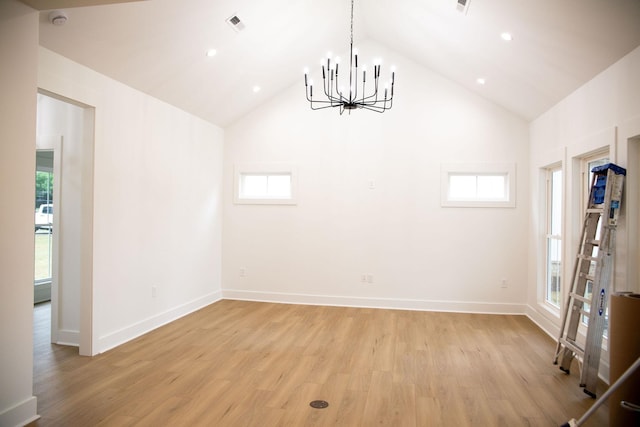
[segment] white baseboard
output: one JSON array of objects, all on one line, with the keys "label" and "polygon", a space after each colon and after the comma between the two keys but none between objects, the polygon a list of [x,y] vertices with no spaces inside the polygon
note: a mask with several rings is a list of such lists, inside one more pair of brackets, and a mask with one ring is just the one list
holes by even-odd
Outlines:
[{"label": "white baseboard", "polygon": [[122,329],[103,336],[98,339],[98,353],[102,353],[140,336],[184,316],[222,299],[221,291],[217,291],[153,316]]},{"label": "white baseboard", "polygon": [[40,418],[37,414],[37,398],[34,396],[31,397],[16,405],[0,412],[0,426],[5,426],[9,427],[18,426],[24,426]]},{"label": "white baseboard", "polygon": [[499,314],[512,314],[525,315],[526,304],[447,301],[436,301],[405,299],[352,297],[321,295],[298,294],[250,291],[242,290],[228,290],[222,290],[223,299],[230,299],[263,302],[316,305],[373,308],[449,312]]},{"label": "white baseboard", "polygon": [[59,330],[57,334],[57,339],[56,344],[70,346],[79,347],[79,343],[80,335],[79,331],[65,330]]},{"label": "white baseboard", "polygon": [[559,325],[560,321],[558,319],[558,325],[552,320],[545,316],[538,310],[530,305],[526,305],[526,312],[527,317],[531,320],[543,331],[556,341],[559,335]]}]

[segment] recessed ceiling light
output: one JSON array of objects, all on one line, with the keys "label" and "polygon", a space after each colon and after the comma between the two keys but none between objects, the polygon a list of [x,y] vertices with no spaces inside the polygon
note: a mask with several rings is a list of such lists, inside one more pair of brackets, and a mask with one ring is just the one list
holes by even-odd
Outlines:
[{"label": "recessed ceiling light", "polygon": [[217,54],[217,50],[215,49],[210,49],[206,52],[206,56],[208,57],[212,57],[216,55]]},{"label": "recessed ceiling light", "polygon": [[253,92],[256,93],[260,91],[261,89],[261,87],[256,85],[254,86],[253,87]]},{"label": "recessed ceiling light", "polygon": [[477,84],[482,85],[484,85],[486,82],[487,81],[483,78],[479,78],[476,80]]},{"label": "recessed ceiling light", "polygon": [[507,32],[503,32],[502,34],[501,32],[501,38],[506,41],[512,41],[513,39],[513,37],[511,33]]}]

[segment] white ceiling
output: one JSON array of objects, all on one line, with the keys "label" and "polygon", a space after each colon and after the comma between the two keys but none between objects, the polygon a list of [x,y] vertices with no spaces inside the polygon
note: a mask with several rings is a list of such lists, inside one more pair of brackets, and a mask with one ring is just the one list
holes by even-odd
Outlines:
[{"label": "white ceiling", "polygon": [[[305,66],[317,64],[326,51],[343,52],[348,51],[350,0],[149,0],[65,9],[69,19],[63,27],[48,23],[48,10],[41,13],[40,44],[88,67],[221,126],[228,125],[280,91],[293,85],[299,85],[302,98],[304,91],[302,71]],[[533,119],[640,44],[640,0],[470,0],[467,14],[457,12],[456,0],[355,0],[354,44],[373,41],[460,84],[529,120]],[[65,4],[75,6],[87,1],[94,4],[100,0],[23,0],[42,10]],[[236,13],[246,26],[245,30],[236,33],[224,20]],[[504,31],[512,32],[514,40],[506,43],[499,36]],[[217,48],[217,56],[210,58],[204,54],[210,48]],[[402,72],[398,69],[396,90],[401,87]],[[477,77],[485,77],[486,84],[481,86],[476,83]],[[396,103],[402,102],[402,94],[396,91]],[[253,93],[253,85],[261,86],[261,92]],[[394,58],[385,58],[385,64],[393,63]]]}]

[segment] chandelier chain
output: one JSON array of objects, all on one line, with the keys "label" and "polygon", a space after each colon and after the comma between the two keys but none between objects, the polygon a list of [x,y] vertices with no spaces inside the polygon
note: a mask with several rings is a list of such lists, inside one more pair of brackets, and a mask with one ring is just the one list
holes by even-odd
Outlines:
[{"label": "chandelier chain", "polygon": [[351,20],[350,25],[351,23],[350,30],[350,42],[352,46],[353,44],[353,38],[354,16],[354,0],[351,0]]}]

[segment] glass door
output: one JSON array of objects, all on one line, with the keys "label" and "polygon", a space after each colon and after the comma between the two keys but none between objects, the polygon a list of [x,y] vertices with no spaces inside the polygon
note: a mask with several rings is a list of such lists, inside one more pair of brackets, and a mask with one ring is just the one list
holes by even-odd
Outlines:
[{"label": "glass door", "polygon": [[53,188],[53,150],[38,150],[36,156],[36,177],[34,224],[34,243],[35,247],[34,268],[34,303],[49,301],[51,297],[51,287],[53,271],[53,219],[54,211]]}]

